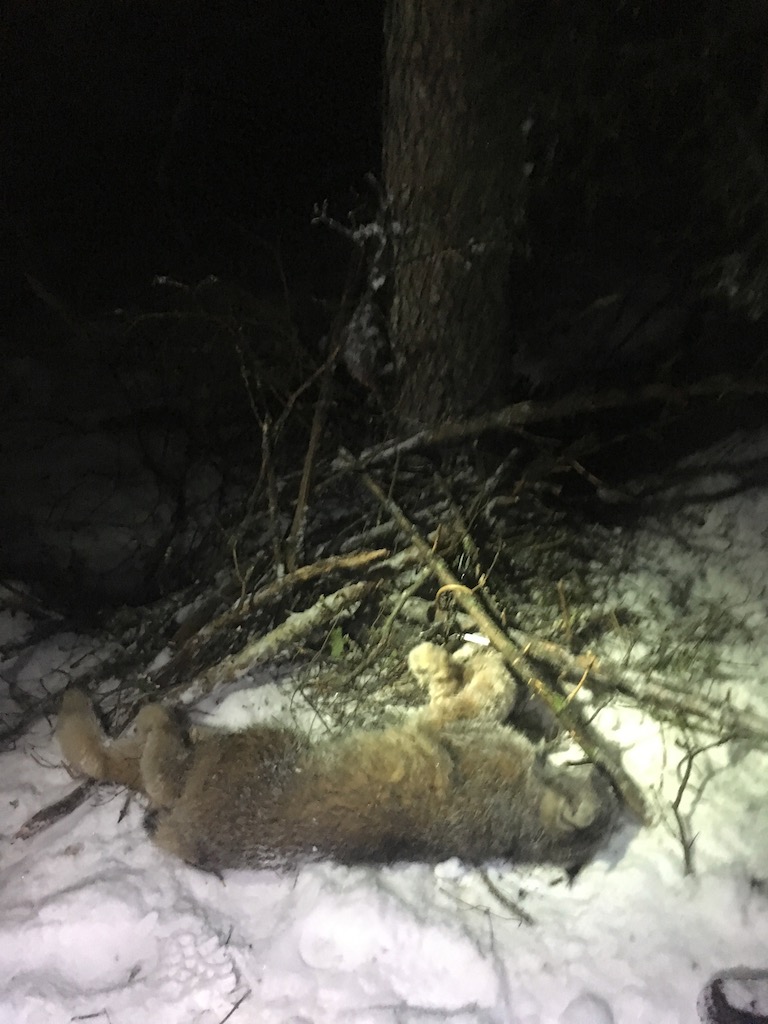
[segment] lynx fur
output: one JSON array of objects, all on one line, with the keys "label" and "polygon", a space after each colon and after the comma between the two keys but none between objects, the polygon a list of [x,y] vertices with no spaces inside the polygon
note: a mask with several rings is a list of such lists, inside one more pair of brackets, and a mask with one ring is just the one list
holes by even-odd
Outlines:
[{"label": "lynx fur", "polygon": [[515,700],[516,685],[496,652],[469,644],[454,656],[434,644],[422,643],[409,653],[409,668],[428,693],[429,703],[409,713],[403,723],[377,731],[355,731],[315,743],[289,729],[258,725],[237,733],[195,728],[189,734],[173,713],[156,704],[143,708],[126,734],[113,742],[106,738],[87,698],[77,690],[66,692],[56,730],[65,759],[75,771],[95,779],[118,783],[145,794],[149,802],[147,825],[156,845],[192,864],[208,870],[291,866],[311,858],[333,858],[343,863],[460,858],[470,863],[496,858],[577,865],[585,861],[604,838],[614,819],[616,803],[606,779],[590,765],[555,767],[542,758],[522,735],[502,724]]}]

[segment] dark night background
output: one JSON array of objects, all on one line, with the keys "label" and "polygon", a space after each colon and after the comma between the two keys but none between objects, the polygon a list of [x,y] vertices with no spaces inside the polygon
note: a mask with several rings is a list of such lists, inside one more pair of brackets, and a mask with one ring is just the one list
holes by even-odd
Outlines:
[{"label": "dark night background", "polygon": [[[3,150],[0,293],[5,318],[0,455],[0,566],[56,588],[94,590],[133,600],[175,582],[157,582],[157,571],[174,529],[191,518],[186,479],[200,461],[216,466],[223,488],[232,465],[258,475],[259,429],[243,379],[251,379],[262,414],[279,418],[285,401],[316,369],[350,261],[350,245],[327,228],[310,225],[314,205],[326,201],[337,219],[371,201],[366,175],[381,173],[383,3],[315,3],[290,9],[274,4],[10,0],[3,50]],[[768,5],[759,0],[703,3],[692,12],[672,4],[594,0],[570,4],[520,0],[494,42],[503,58],[495,87],[523,112],[530,172],[510,275],[512,318],[508,390],[501,400],[661,380],[678,385],[712,374],[765,375],[765,312],[768,307]],[[108,477],[127,444],[140,455],[167,506],[148,554],[130,574],[120,564],[105,581],[87,567],[88,553],[62,560],[61,549],[81,512],[67,505],[70,482],[47,467],[54,440],[56,465],[66,466],[96,422],[115,448],[97,472]],[[631,451],[615,447],[600,473],[626,475],[707,437],[766,419],[763,399],[751,398],[704,415],[638,446],[636,420]],[[359,446],[393,432],[371,395],[341,372],[328,445]],[[284,452],[302,456],[312,413],[299,407],[283,433]],[[153,453],[159,424],[183,456]],[[622,433],[627,425],[613,418],[598,428]],[[157,275],[179,282],[179,287],[152,285]]]},{"label": "dark night background", "polygon": [[381,3],[313,3],[288,12],[281,4],[69,2],[12,2],[3,87],[5,264],[2,291],[15,305],[30,302],[20,272],[30,272],[79,308],[94,309],[105,303],[124,302],[160,273],[191,281],[208,274],[239,277],[258,290],[263,277],[274,274],[274,259],[263,243],[278,245],[294,273],[308,274],[323,245],[308,228],[313,205],[327,198],[344,206],[367,172],[378,172],[380,143]]},{"label": "dark night background", "polygon": [[[328,231],[309,227],[313,206],[327,199],[340,219],[358,202],[366,174],[380,172],[383,3],[314,3],[289,13],[279,5],[192,1],[188,3],[11,0],[4,55],[3,120],[2,295],[11,311],[38,303],[23,276],[29,273],[76,312],[88,313],[139,301],[157,273],[192,283],[213,273],[257,292],[281,288],[274,252],[285,262],[291,288],[307,292],[337,290],[349,253]],[[516,340],[554,309],[567,309],[566,291],[583,303],[639,274],[662,272],[685,305],[715,293],[754,321],[764,314],[766,286],[766,145],[768,6],[760,0],[703,3],[689,12],[675,4],[521,2],[510,5],[509,22],[497,43],[509,56],[498,88],[531,114],[528,154],[533,168],[511,281]]]}]

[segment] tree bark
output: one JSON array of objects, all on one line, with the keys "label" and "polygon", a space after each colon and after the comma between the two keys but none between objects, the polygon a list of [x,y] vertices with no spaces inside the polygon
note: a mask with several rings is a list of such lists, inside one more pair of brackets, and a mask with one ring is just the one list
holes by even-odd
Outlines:
[{"label": "tree bark", "polygon": [[390,334],[398,376],[399,396],[396,411],[403,425],[434,424],[448,417],[484,409],[498,391],[508,338],[508,279],[514,224],[523,202],[524,103],[516,98],[505,45],[509,45],[512,0],[388,0],[385,33],[384,177],[391,206],[394,239],[393,298],[390,314]]}]

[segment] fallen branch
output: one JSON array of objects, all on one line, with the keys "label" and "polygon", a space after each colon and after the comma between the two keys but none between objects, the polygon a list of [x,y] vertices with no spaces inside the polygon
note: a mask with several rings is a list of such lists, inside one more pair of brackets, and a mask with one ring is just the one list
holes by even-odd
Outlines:
[{"label": "fallen branch", "polygon": [[487,871],[481,870],[479,874],[489,891],[498,901],[498,902],[523,924],[531,926],[535,923],[533,917],[529,914],[515,901],[498,887],[490,878]]},{"label": "fallen branch", "polygon": [[274,570],[278,574],[283,571],[285,562],[281,539],[278,491],[272,454],[273,448],[273,434],[271,420],[267,415],[262,425],[262,466],[260,478],[263,474],[267,499],[267,505],[270,539],[272,550]]},{"label": "fallen branch", "polygon": [[[698,755],[727,743],[733,737],[727,736],[719,739],[715,742],[694,748],[687,746],[686,752],[678,767],[678,771],[684,765],[677,793],[671,807],[677,825],[683,856],[685,876],[694,874],[693,855],[696,836],[691,834],[690,823],[684,819],[680,808],[683,796],[690,781],[693,768],[694,760]],[[703,784],[699,792],[699,797],[703,789]]]},{"label": "fallen branch", "polygon": [[172,704],[182,699],[185,704],[190,704],[223,685],[232,682],[255,666],[297,643],[314,629],[328,625],[346,613],[376,587],[376,582],[365,581],[348,585],[331,594],[323,596],[311,607],[303,611],[292,613],[285,621],[265,635],[254,640],[236,654],[226,658],[201,674],[190,683],[181,684],[163,695],[163,703]]},{"label": "fallen branch", "polygon": [[693,397],[720,397],[733,394],[760,394],[768,392],[768,380],[763,378],[735,380],[727,375],[718,375],[700,380],[686,386],[677,386],[666,383],[652,383],[637,390],[611,389],[595,394],[581,394],[571,395],[548,402],[524,401],[481,416],[462,421],[445,423],[435,428],[424,429],[404,439],[392,439],[364,450],[357,459],[358,467],[367,467],[384,462],[413,451],[445,444],[453,444],[492,431],[514,430],[528,424],[572,417],[576,415],[657,402],[679,405]]}]

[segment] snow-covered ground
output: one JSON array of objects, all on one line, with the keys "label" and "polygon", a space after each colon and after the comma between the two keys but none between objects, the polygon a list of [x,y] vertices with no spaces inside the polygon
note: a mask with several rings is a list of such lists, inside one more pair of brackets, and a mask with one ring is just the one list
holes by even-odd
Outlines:
[{"label": "snow-covered ground", "polygon": [[[686,764],[681,728],[659,725],[630,706],[613,701],[598,714],[597,727],[625,750],[625,767],[654,795],[658,824],[640,831],[628,823],[570,885],[560,870],[494,864],[484,873],[455,863],[352,869],[325,863],[308,865],[296,873],[230,872],[222,879],[189,868],[156,850],[145,837],[136,801],[121,820],[124,796],[106,788],[69,816],[26,841],[12,836],[34,812],[72,790],[46,720],[36,723],[14,750],[0,756],[0,1007],[1,1024],[61,1024],[70,1020],[164,1024],[429,1024],[696,1024],[698,998],[713,975],[730,970],[758,981],[729,980],[721,988],[735,1000],[768,1014],[768,813],[766,806],[768,743],[761,751],[742,741],[712,747],[712,735],[690,741],[708,749],[697,754],[678,811],[693,841],[692,872],[687,874],[677,824],[670,808]],[[585,567],[608,610],[631,612],[635,627],[613,633],[602,650],[639,667],[665,663],[700,680],[701,689],[768,716],[768,485],[763,481],[739,490],[733,466],[768,466],[768,436],[732,439],[704,457],[685,487],[689,498],[649,517],[634,531],[616,531],[614,565]],[[86,641],[68,633],[4,657],[0,678],[30,692],[60,689],[90,651]],[[271,686],[231,696],[219,709],[219,720],[242,723],[243,705],[268,718],[284,706]],[[0,617],[0,646],[23,637],[31,624],[21,615]],[[492,888],[496,887],[522,907],[534,923],[523,923]],[[724,461],[732,468],[714,474],[705,467]]]}]

